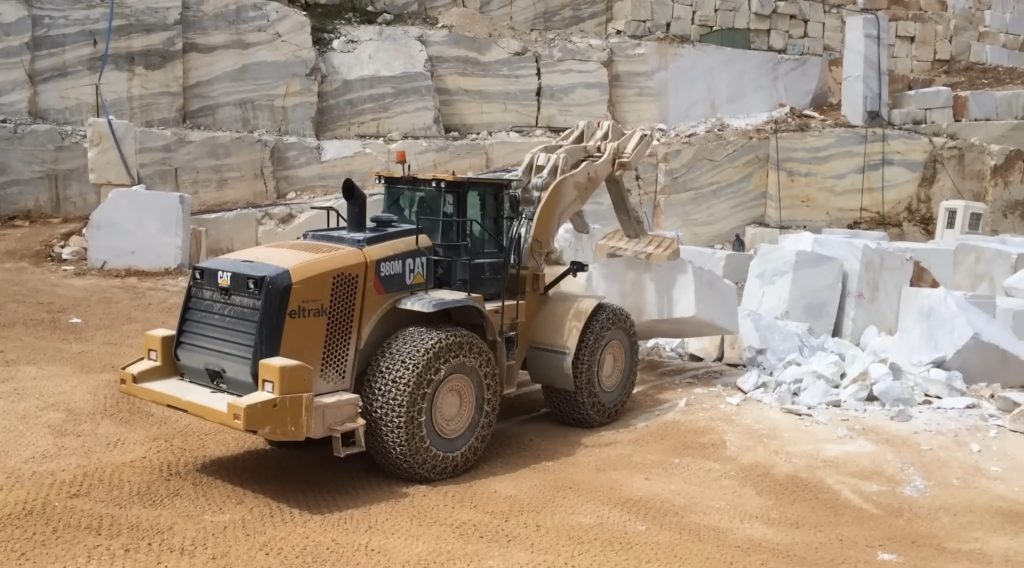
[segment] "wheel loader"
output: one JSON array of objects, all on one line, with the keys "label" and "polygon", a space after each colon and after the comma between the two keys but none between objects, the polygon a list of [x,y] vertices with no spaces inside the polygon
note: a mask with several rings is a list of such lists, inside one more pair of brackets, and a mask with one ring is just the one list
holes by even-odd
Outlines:
[{"label": "wheel loader", "polygon": [[406,480],[428,482],[459,475],[475,463],[491,436],[502,399],[531,384],[540,385],[553,418],[576,427],[597,427],[616,420],[630,396],[636,380],[638,351],[633,320],[626,311],[599,298],[558,291],[559,282],[588,268],[578,261],[550,279],[546,266],[556,232],[568,220],[580,231],[589,230],[581,208],[602,185],[607,187],[623,232],[647,258],[651,249],[670,250],[647,232],[620,178],[643,158],[651,144],[651,134],[642,130],[625,131],[614,122],[582,122],[552,143],[533,149],[512,177],[411,175],[400,158],[401,171],[375,174],[384,195],[383,213],[366,219],[366,194],[349,178],[341,186],[347,211],[333,210],[336,223],[306,233],[296,241],[265,244],[193,265],[176,330],[158,329],[145,333],[143,356],[120,368],[120,389],[124,393],[264,438],[273,446],[329,437],[339,458],[366,450],[385,472]]}]

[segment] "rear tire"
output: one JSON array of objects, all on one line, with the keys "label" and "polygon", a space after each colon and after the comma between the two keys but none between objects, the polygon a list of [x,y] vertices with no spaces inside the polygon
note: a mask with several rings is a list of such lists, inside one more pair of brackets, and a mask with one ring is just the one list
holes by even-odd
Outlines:
[{"label": "rear tire", "polygon": [[558,421],[571,426],[587,428],[599,427],[615,421],[621,414],[634,389],[637,375],[638,346],[634,321],[627,311],[613,304],[601,303],[593,311],[585,324],[577,345],[572,365],[575,390],[568,391],[545,386],[543,392],[546,405]]},{"label": "rear tire", "polygon": [[472,332],[456,327],[416,327],[400,330],[382,346],[369,366],[361,395],[366,426],[367,449],[377,464],[389,474],[410,481],[426,482],[446,479],[463,473],[476,462],[490,438],[500,406],[501,390],[494,356],[484,341]]}]

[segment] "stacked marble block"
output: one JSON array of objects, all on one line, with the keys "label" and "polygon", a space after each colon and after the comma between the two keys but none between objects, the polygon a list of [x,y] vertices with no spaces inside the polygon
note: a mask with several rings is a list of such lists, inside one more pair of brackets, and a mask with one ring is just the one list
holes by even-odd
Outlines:
[{"label": "stacked marble block", "polygon": [[971,42],[969,56],[970,61],[982,64],[1001,66],[1024,67],[1024,54],[1021,50],[1024,45],[1024,6],[1013,0],[991,0],[991,8],[981,12],[983,24],[978,31],[976,40]]},{"label": "stacked marble block", "polygon": [[892,98],[892,108],[889,119],[892,124],[900,126],[905,125],[946,124],[954,122],[954,114],[953,109],[954,99],[952,90],[947,87],[933,87],[896,94]]},{"label": "stacked marble block", "polygon": [[953,116],[956,121],[1009,121],[1024,120],[1024,90],[1012,90],[1010,91],[967,91],[955,93],[953,99]]},{"label": "stacked marble block", "polygon": [[846,32],[844,48],[841,103],[841,113],[851,124],[860,126],[878,123],[880,118],[884,120],[888,118],[888,98],[889,86],[888,59],[882,50],[888,41],[890,25],[886,16],[882,14],[873,13],[864,15],[847,17],[845,28]]},{"label": "stacked marble block", "polygon": [[[644,37],[660,32],[700,42],[701,37],[714,31],[726,29],[749,30],[750,49],[781,52],[793,55],[822,55],[826,50],[838,52],[842,45],[841,16],[837,13],[827,14],[823,3],[810,1],[785,0],[619,0],[613,4],[611,19],[608,26],[609,33],[622,33],[631,37]],[[830,23],[833,34],[826,36],[826,29]]]},{"label": "stacked marble block", "polygon": [[923,11],[900,13],[899,17],[907,18],[891,23],[892,33],[888,40],[891,71],[905,75],[917,74],[929,72],[935,63],[950,61],[953,57],[953,51],[950,15],[946,13],[947,7],[945,0],[926,0],[920,3]]}]

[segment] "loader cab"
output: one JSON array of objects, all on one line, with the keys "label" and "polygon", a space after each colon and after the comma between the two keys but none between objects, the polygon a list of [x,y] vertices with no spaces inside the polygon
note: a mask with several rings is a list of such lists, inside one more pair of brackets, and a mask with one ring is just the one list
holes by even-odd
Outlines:
[{"label": "loader cab", "polygon": [[506,285],[509,261],[507,235],[510,222],[519,215],[517,180],[498,178],[442,176],[378,175],[375,181],[384,187],[383,213],[394,215],[401,224],[415,225],[433,243],[432,258],[434,262],[435,287],[480,294],[489,299],[499,298]]}]

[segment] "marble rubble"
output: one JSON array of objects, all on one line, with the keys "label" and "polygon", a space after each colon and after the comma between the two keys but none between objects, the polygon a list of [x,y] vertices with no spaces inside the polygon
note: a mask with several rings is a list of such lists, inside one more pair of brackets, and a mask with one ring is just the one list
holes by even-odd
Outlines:
[{"label": "marble rubble", "polygon": [[630,312],[637,324],[638,336],[642,339],[656,338],[689,338],[733,334],[737,333],[737,300],[736,287],[715,274],[684,260],[652,263],[631,258],[611,258],[593,263],[586,277],[586,292],[606,297],[609,301],[620,305]]},{"label": "marble rubble", "polygon": [[90,216],[87,228],[88,240],[88,263],[90,267],[112,269],[165,270],[188,266],[189,261],[190,241],[191,197],[181,193],[150,191],[143,185],[130,188],[114,189]]}]

